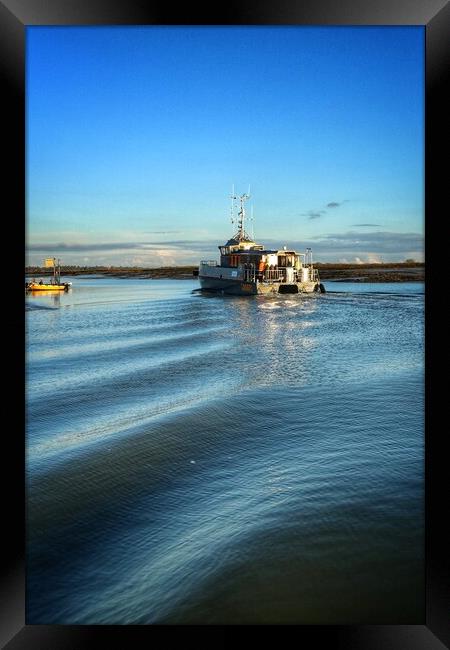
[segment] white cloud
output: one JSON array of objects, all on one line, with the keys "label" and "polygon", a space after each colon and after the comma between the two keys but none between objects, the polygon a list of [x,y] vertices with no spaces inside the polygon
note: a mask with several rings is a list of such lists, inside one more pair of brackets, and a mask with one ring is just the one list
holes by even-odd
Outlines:
[{"label": "white cloud", "polygon": [[[84,243],[52,242],[42,243],[28,242],[27,265],[41,265],[45,256],[59,255],[63,265],[107,265],[152,267],[174,265],[197,265],[201,259],[218,259],[217,245],[225,242],[226,237],[219,239],[177,239],[162,241],[109,241]],[[383,231],[361,233],[349,232],[323,234],[310,239],[281,241],[262,236],[257,240],[268,248],[278,248],[285,243],[301,252],[310,246],[317,261],[332,262],[339,260],[344,263],[355,258],[358,263],[372,262],[395,262],[410,258],[422,261],[424,257],[423,244],[423,235],[419,233],[399,233]]]},{"label": "white cloud", "polygon": [[367,257],[367,261],[370,263],[380,263],[383,261],[381,257],[378,254],[374,253],[369,253]]}]

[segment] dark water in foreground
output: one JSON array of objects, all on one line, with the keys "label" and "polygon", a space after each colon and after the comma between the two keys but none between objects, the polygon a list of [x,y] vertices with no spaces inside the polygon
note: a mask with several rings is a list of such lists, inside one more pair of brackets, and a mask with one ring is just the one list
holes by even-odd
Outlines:
[{"label": "dark water in foreground", "polygon": [[308,297],[295,296],[231,298],[191,294],[195,281],[77,278],[69,295],[27,297],[27,623],[78,624],[205,623],[424,623],[423,284],[390,284],[324,283],[330,293]]}]

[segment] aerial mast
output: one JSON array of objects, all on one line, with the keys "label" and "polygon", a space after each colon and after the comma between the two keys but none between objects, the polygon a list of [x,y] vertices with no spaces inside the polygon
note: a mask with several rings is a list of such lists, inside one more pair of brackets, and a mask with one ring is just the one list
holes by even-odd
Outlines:
[{"label": "aerial mast", "polygon": [[245,218],[246,217],[245,212],[245,202],[250,198],[250,194],[245,193],[239,197],[240,203],[240,209],[238,215],[238,240],[245,240],[245,239],[249,240],[250,239],[246,233],[244,228]]}]

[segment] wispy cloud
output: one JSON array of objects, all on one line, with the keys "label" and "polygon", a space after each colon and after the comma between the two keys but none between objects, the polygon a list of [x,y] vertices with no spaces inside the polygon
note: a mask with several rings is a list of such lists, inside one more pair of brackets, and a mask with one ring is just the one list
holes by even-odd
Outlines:
[{"label": "wispy cloud", "polygon": [[305,216],[309,218],[310,219],[315,219],[320,218],[324,213],[325,215],[325,210],[311,210],[305,213],[301,213],[300,216]]},{"label": "wispy cloud", "polygon": [[27,247],[27,264],[34,265],[42,265],[44,256],[53,255],[61,256],[63,265],[106,265],[155,267],[160,266],[189,264],[196,265],[200,259],[212,258],[216,255],[218,242],[214,241],[179,239],[181,240],[109,242],[88,244],[68,242],[60,242],[30,243]]},{"label": "wispy cloud", "polygon": [[109,250],[107,251],[118,250],[123,250],[141,248],[152,243],[148,242],[117,242],[99,243],[85,244],[56,242],[44,242],[46,243],[28,244],[27,247],[27,251],[40,252],[51,251],[56,253],[63,252],[77,252],[98,251]]},{"label": "wispy cloud", "polygon": [[349,231],[344,233],[332,233],[315,237],[313,240],[322,247],[332,247],[341,246],[351,250],[363,250],[368,252],[376,250],[380,252],[396,252],[409,249],[420,250],[423,246],[423,235],[419,233],[396,233],[384,231],[379,231],[367,233]]},{"label": "wispy cloud", "polygon": [[165,234],[176,234],[182,232],[178,230],[168,230],[166,231],[143,231],[143,234]]},{"label": "wispy cloud", "polygon": [[31,244],[27,245],[28,252],[45,252],[50,251],[53,253],[76,252],[103,251],[136,250],[147,250],[158,249],[162,246],[175,248],[195,245],[199,249],[208,249],[215,244],[217,247],[217,242],[198,240],[182,239],[178,240],[150,241],[120,242],[94,243],[89,244],[62,242],[50,242]]},{"label": "wispy cloud", "polygon": [[[300,216],[304,216],[311,220],[320,218],[328,211],[323,209],[319,210],[314,209],[304,213],[301,213]],[[326,206],[326,208],[336,208],[340,206],[349,200],[345,200],[340,202],[335,201],[329,202]]]},{"label": "wispy cloud", "polygon": [[381,224],[366,223],[363,223],[359,224],[351,224],[352,227],[381,227]]},{"label": "wispy cloud", "polygon": [[320,235],[306,240],[283,242],[275,240],[266,240],[266,246],[276,248],[287,243],[291,246],[300,251],[310,246],[317,256],[327,259],[337,260],[341,257],[358,256],[373,257],[382,255],[386,259],[400,260],[409,257],[413,257],[417,259],[423,258],[424,244],[423,234],[417,233],[396,233],[384,231],[364,232],[349,231],[342,233],[332,233]]},{"label": "wispy cloud", "polygon": [[[91,265],[105,264],[154,266],[172,264],[198,264],[200,259],[213,259],[219,256],[217,247],[220,241],[209,239],[173,239],[162,241],[134,241],[84,244],[66,242],[37,244],[31,242],[27,248],[28,264],[41,264],[46,255],[61,255],[63,264],[85,264],[88,259]],[[396,261],[409,258],[423,259],[424,247],[423,235],[419,233],[399,233],[383,231],[350,231],[340,233],[327,233],[304,240],[289,240],[267,239],[262,235],[260,241],[268,248],[278,249],[287,244],[300,252],[310,247],[319,261],[335,261],[339,259],[354,259],[358,257],[365,261],[382,259]]]},{"label": "wispy cloud", "polygon": [[338,201],[333,201],[329,202],[326,206],[328,208],[335,208],[340,206],[349,201],[348,199],[344,199],[346,200]]}]

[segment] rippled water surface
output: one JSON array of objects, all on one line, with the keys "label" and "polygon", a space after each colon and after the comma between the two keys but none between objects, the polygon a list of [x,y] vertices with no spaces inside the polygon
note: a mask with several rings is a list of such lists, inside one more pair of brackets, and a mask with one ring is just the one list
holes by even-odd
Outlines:
[{"label": "rippled water surface", "polygon": [[423,623],[424,586],[423,283],[382,284],[324,283],[329,292],[323,295],[237,298],[192,293],[198,283],[190,280],[143,280],[75,277],[69,294],[27,296],[27,623],[64,624],[239,623]]}]

